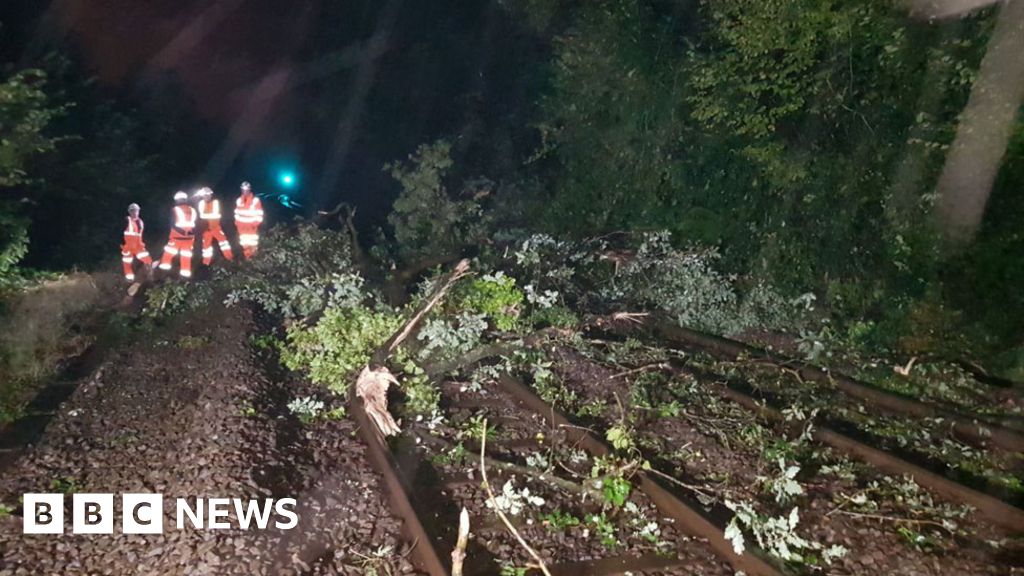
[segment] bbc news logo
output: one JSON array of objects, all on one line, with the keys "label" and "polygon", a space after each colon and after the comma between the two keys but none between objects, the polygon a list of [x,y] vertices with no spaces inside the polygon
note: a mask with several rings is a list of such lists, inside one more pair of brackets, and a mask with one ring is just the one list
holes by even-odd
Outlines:
[{"label": "bbc news logo", "polygon": [[[175,500],[175,525],[177,529],[224,529],[237,528],[247,530],[253,527],[263,530],[272,525],[279,530],[289,530],[297,526],[296,499],[292,498],[253,500],[234,498],[196,498],[193,504],[183,497]],[[113,534],[115,529],[114,493],[77,493],[72,495],[71,517],[73,534]],[[120,531],[124,534],[161,534],[164,530],[163,494],[127,493],[121,495]],[[63,534],[65,530],[64,493],[31,493],[23,495],[23,534]]]}]

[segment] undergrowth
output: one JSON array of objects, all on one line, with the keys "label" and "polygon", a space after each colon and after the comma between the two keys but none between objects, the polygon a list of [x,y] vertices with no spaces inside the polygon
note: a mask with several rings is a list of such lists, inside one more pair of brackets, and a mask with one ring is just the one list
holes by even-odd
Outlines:
[{"label": "undergrowth", "polygon": [[336,393],[343,394],[360,370],[368,363],[373,350],[384,342],[401,325],[401,317],[392,311],[384,310],[373,310],[361,307],[345,308],[328,308],[313,326],[295,324],[288,328],[286,340],[281,350],[281,358],[284,365],[292,370],[305,370],[313,382],[324,385]]},{"label": "undergrowth", "polygon": [[94,341],[102,323],[101,289],[88,275],[76,274],[46,280],[6,292],[0,300],[0,424],[12,421],[20,415],[24,405],[45,381],[56,373],[63,361],[82,352]]}]

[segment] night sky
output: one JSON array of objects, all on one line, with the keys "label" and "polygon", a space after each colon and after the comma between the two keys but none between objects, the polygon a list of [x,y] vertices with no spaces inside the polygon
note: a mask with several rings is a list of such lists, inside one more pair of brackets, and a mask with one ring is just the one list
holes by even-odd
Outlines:
[{"label": "night sky", "polygon": [[72,54],[111,94],[128,95],[143,109],[166,98],[187,112],[188,121],[208,125],[203,145],[212,151],[182,182],[205,181],[232,195],[240,179],[251,180],[262,192],[276,185],[277,170],[296,168],[301,185],[296,193],[308,212],[344,200],[358,205],[370,224],[381,222],[398,186],[381,170],[384,163],[405,157],[420,144],[444,137],[454,140],[456,153],[466,174],[493,172],[510,158],[479,157],[472,143],[498,137],[508,139],[511,152],[531,146],[527,135],[512,133],[536,100],[531,64],[541,60],[542,42],[514,26],[497,2],[482,0],[415,2],[408,0],[305,1],[251,0],[55,0],[50,4],[17,0],[0,8],[4,31],[0,44],[7,61],[27,62],[54,48]]}]

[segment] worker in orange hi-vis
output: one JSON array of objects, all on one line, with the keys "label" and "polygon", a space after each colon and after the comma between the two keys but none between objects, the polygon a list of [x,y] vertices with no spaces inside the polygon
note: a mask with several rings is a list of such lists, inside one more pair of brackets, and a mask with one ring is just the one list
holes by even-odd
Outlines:
[{"label": "worker in orange hi-vis", "polygon": [[251,186],[248,182],[243,182],[240,187],[242,193],[236,202],[234,214],[236,227],[239,235],[239,242],[245,258],[249,259],[257,252],[259,240],[259,228],[263,221],[263,209],[260,199],[253,194]]},{"label": "worker in orange hi-vis", "polygon": [[215,239],[224,258],[229,261],[234,260],[231,246],[221,226],[221,209],[219,199],[215,198],[212,189],[208,187],[203,187],[194,194],[198,199],[197,207],[202,230],[202,259],[205,266],[210,266],[214,255],[214,244]]},{"label": "worker in orange hi-vis", "polygon": [[140,208],[138,204],[133,203],[128,206],[128,213],[126,227],[123,232],[123,243],[121,247],[121,254],[125,279],[129,282],[134,282],[135,278],[133,263],[136,258],[143,263],[148,271],[153,263],[144,243],[143,236],[144,224],[140,216]]},{"label": "worker in orange hi-vis", "polygon": [[194,235],[197,218],[197,212],[189,203],[188,195],[182,191],[178,191],[174,196],[175,205],[173,209],[173,220],[168,242],[165,248],[159,265],[160,269],[166,271],[172,269],[172,262],[175,256],[180,256],[180,264],[179,273],[182,278],[188,279],[192,277],[191,265],[194,243]]}]

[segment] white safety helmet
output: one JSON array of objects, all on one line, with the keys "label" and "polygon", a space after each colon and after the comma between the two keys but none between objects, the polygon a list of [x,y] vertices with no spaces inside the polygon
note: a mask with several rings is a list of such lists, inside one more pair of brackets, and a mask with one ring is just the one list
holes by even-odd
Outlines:
[{"label": "white safety helmet", "polygon": [[175,193],[173,197],[174,201],[179,202],[188,200],[188,195],[183,191],[179,191]]},{"label": "white safety helmet", "polygon": [[192,198],[201,198],[205,197],[212,196],[212,189],[208,187],[202,187],[195,191]]},{"label": "white safety helmet", "polygon": [[246,191],[250,191],[251,189],[251,185],[249,182],[245,181],[241,183],[240,188],[241,190]]},{"label": "white safety helmet", "polygon": [[140,211],[140,207],[137,203],[133,203],[129,205],[127,209],[129,213],[133,212],[138,212]]}]

